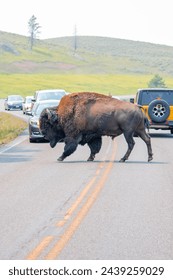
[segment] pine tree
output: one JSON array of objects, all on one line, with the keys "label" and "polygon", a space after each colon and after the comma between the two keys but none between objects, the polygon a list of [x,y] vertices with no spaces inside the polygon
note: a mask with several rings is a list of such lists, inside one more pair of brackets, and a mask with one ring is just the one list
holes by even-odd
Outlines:
[{"label": "pine tree", "polygon": [[165,88],[166,86],[164,81],[162,77],[157,74],[150,80],[149,84],[148,82],[148,87],[153,88]]},{"label": "pine tree", "polygon": [[40,32],[40,30],[38,30],[42,27],[38,24],[40,23],[37,23],[37,19],[33,14],[32,17],[29,19],[28,24],[29,31],[30,37],[29,36],[30,45],[30,50],[32,51],[35,40],[37,37],[37,36]]}]

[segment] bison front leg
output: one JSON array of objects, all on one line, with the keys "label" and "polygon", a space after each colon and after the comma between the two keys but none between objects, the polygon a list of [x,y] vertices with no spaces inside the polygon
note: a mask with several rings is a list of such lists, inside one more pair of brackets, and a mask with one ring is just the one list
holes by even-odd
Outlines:
[{"label": "bison front leg", "polygon": [[126,132],[125,134],[124,132],[124,136],[128,145],[128,149],[126,153],[123,158],[121,158],[120,162],[125,162],[128,158],[135,144],[135,142],[133,138],[133,132]]},{"label": "bison front leg", "polygon": [[68,137],[67,137],[63,140],[65,141],[65,145],[63,154],[56,160],[61,161],[62,161],[67,157],[71,155],[77,148],[78,144],[78,141],[72,138]]},{"label": "bison front leg", "polygon": [[102,145],[102,138],[100,137],[96,137],[98,138],[95,138],[91,140],[87,143],[91,151],[91,153],[88,159],[88,161],[92,161],[94,160],[96,152],[97,153],[99,153],[100,150]]}]

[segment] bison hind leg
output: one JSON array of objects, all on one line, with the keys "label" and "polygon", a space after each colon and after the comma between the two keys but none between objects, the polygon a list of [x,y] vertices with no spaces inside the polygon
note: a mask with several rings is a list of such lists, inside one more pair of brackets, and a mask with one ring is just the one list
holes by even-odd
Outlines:
[{"label": "bison hind leg", "polygon": [[146,132],[145,130],[141,131],[138,131],[138,134],[141,139],[145,142],[147,146],[148,156],[148,162],[150,162],[153,158],[153,154],[151,145],[151,141],[150,137]]}]

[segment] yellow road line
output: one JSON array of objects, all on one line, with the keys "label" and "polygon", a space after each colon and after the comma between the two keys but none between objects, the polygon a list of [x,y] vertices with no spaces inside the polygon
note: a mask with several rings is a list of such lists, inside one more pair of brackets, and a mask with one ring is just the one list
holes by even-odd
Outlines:
[{"label": "yellow road line", "polygon": [[[58,222],[57,225],[58,226],[60,227],[64,225],[65,223],[70,217],[77,207],[81,202],[87,193],[94,183],[96,179],[100,172],[100,169],[103,168],[103,163],[100,163],[98,169],[96,170],[96,174],[90,181],[86,186],[84,190],[82,191],[80,195],[75,202],[66,213],[64,219]],[[37,258],[41,253],[49,244],[52,241],[53,237],[54,236],[47,236],[49,237],[45,237],[41,242],[26,258],[27,259],[33,260]]]},{"label": "yellow road line", "polygon": [[[74,233],[77,229],[80,224],[96,200],[99,194],[103,187],[113,165],[113,163],[112,161],[108,163],[107,167],[104,172],[92,193],[90,195],[88,199],[79,212],[76,217],[72,222],[71,224],[62,236],[55,245],[45,257],[45,259],[47,259],[48,260],[57,258]],[[116,148],[116,146],[112,155],[111,160],[113,160],[115,156]]]},{"label": "yellow road line", "polygon": [[82,201],[88,192],[95,182],[100,172],[100,168],[103,168],[103,164],[101,164],[103,163],[99,164],[99,168],[96,170],[96,174],[85,187],[76,200],[73,204],[67,211],[65,215],[63,220],[59,221],[57,224],[57,226],[62,227],[71,216],[78,206]]},{"label": "yellow road line", "polygon": [[[95,182],[102,168],[104,167],[105,163],[106,162],[101,162],[98,167],[95,173],[95,175],[85,187],[78,197],[74,203],[67,211],[65,215],[63,220],[59,221],[56,226],[60,227],[64,226],[64,225],[71,216],[78,206],[82,201],[92,186]],[[111,146],[110,141],[105,154],[102,160],[105,160],[106,156],[107,153]]]},{"label": "yellow road line", "polygon": [[[66,221],[67,221],[78,206],[82,201],[88,192],[89,190],[94,184],[101,170],[106,164],[106,162],[101,162],[98,167],[96,171],[95,175],[85,187],[84,189],[74,203],[69,209],[66,213],[63,220],[59,221],[57,224],[59,227],[64,225]],[[36,259],[51,242],[54,238],[54,236],[46,236],[41,242],[26,258],[27,259],[33,260]],[[103,180],[105,172],[104,172],[99,182]],[[114,151],[112,158],[111,156],[111,160],[113,160],[115,156],[115,152]],[[109,163],[106,170],[107,170],[110,164],[112,168],[112,163]],[[61,241],[63,237],[66,234],[64,234],[60,240]],[[92,192],[97,194],[97,192],[93,191],[95,192]],[[90,194],[92,199],[92,195],[94,194]],[[87,203],[87,205],[89,204],[91,203]],[[84,205],[82,209],[83,209],[85,205]],[[76,217],[75,221],[78,217]],[[109,147],[107,148],[110,148],[110,144]],[[105,160],[105,156],[104,159],[102,160]],[[94,202],[93,200],[92,205]],[[99,194],[100,191],[98,191]],[[91,204],[90,208],[92,206]],[[86,215],[85,213],[84,217]],[[83,219],[82,217],[81,221]],[[65,246],[64,244],[63,248]]]},{"label": "yellow road line", "polygon": [[59,227],[64,225],[66,221],[67,221],[78,206],[86,195],[91,187],[94,183],[97,177],[95,176],[86,186],[81,193],[74,203],[66,213],[64,217],[64,220],[59,221],[57,225],[58,227],[59,225]]},{"label": "yellow road line", "polygon": [[26,257],[26,259],[31,260],[32,260],[36,259],[45,248],[49,245],[52,240],[53,240],[54,236],[48,236],[46,237],[45,237],[39,245]]}]

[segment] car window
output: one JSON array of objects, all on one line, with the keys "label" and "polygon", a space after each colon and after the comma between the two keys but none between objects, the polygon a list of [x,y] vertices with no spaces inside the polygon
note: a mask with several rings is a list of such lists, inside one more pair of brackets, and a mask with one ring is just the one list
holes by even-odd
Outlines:
[{"label": "car window", "polygon": [[63,91],[54,92],[53,90],[53,92],[49,91],[51,92],[40,92],[40,94],[38,94],[38,100],[45,100],[49,99],[54,100],[60,100],[65,94],[65,92]]},{"label": "car window", "polygon": [[32,102],[32,98],[29,98],[29,97],[25,99],[25,103],[31,103]]},{"label": "car window", "polygon": [[47,103],[45,104],[38,104],[35,108],[34,110],[33,108],[34,115],[39,116],[43,110],[44,109],[49,107],[53,107],[57,105],[54,103]]},{"label": "car window", "polygon": [[173,91],[149,91],[145,90],[147,91],[142,91],[142,93],[140,95],[140,99],[139,101],[141,105],[146,105],[150,104],[150,102],[156,99],[162,99],[166,101],[169,105],[173,105]]},{"label": "car window", "polygon": [[23,98],[19,96],[9,96],[8,99],[10,101],[23,101]]}]

